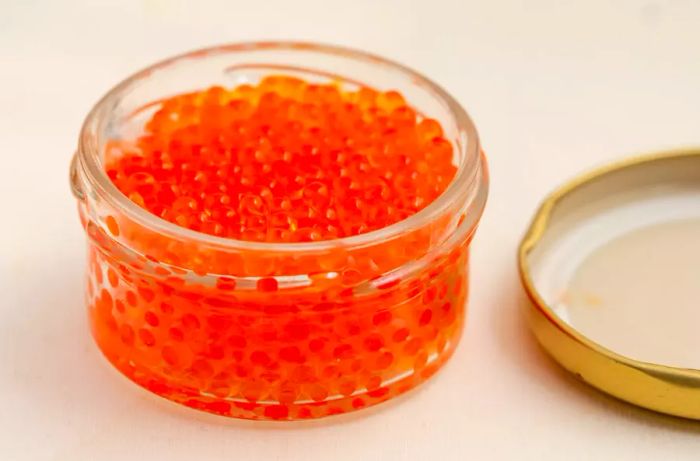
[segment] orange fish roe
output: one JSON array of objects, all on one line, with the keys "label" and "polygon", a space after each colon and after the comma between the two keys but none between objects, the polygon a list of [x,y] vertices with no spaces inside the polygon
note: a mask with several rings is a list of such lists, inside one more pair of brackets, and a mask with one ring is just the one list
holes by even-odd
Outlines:
[{"label": "orange fish roe", "polygon": [[154,104],[138,138],[112,140],[105,151],[104,169],[118,189],[140,207],[176,225],[230,240],[181,233],[153,224],[101,198],[100,194],[86,194],[79,211],[90,238],[87,295],[93,335],[106,357],[130,379],[157,394],[190,407],[228,416],[256,419],[298,419],[322,417],[367,407],[407,391],[433,374],[453,352],[463,328],[467,283],[468,248],[475,224],[464,224],[467,202],[451,204],[430,222],[389,234],[385,238],[353,246],[340,239],[383,229],[422,210],[442,193],[456,174],[452,144],[445,139],[439,123],[416,113],[397,92],[378,92],[368,88],[347,91],[332,84],[311,84],[290,76],[265,77],[257,86],[244,85],[228,90],[219,87],[169,98]]},{"label": "orange fish roe", "polygon": [[342,91],[332,84],[311,84],[293,77],[272,76],[264,79],[256,86],[243,85],[231,90],[213,87],[205,91],[173,97],[162,102],[161,107],[146,124],[146,131],[129,150],[116,149],[106,167],[108,175],[121,191],[136,203],[162,218],[184,227],[214,235],[244,240],[274,242],[305,242],[352,236],[385,227],[418,212],[442,193],[456,172],[451,144],[442,137],[442,129],[435,120],[419,117],[397,91],[379,92],[365,87],[355,91]]}]

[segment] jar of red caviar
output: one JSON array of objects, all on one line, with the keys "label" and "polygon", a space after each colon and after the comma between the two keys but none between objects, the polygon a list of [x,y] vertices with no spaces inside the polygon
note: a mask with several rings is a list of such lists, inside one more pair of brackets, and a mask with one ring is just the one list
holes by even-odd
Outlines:
[{"label": "jar of red caviar", "polygon": [[[335,47],[293,43],[256,43],[212,48],[168,59],[134,75],[111,90],[87,116],[71,168],[71,182],[88,239],[87,304],[94,340],[110,362],[134,382],[167,399],[216,414],[253,419],[302,419],[342,413],[369,406],[405,392],[432,375],[452,355],[463,328],[468,287],[468,249],[486,201],[488,177],[475,127],[462,107],[440,87],[414,71],[376,56]],[[237,113],[222,126],[209,121],[227,118],[232,111]]]}]

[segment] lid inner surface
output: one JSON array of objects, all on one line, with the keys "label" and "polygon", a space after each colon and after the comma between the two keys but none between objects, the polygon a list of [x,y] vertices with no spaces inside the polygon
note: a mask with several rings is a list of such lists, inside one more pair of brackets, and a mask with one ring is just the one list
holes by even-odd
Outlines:
[{"label": "lid inner surface", "polygon": [[589,339],[617,353],[637,360],[679,367],[700,369],[700,156],[656,159],[599,176],[571,191],[556,203],[544,234],[528,256],[532,279],[539,294],[560,318]]}]

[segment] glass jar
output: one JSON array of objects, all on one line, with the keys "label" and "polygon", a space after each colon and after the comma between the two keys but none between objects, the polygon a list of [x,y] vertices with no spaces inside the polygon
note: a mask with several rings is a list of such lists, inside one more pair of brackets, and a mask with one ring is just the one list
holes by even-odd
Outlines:
[{"label": "glass jar", "polygon": [[[215,47],[168,59],[138,73],[116,86],[94,107],[84,123],[71,169],[71,182],[88,240],[86,296],[90,322],[95,341],[108,360],[128,378],[160,396],[195,408],[227,416],[255,419],[290,419],[313,418],[351,411],[381,402],[409,390],[433,374],[453,353],[463,328],[468,287],[468,249],[486,201],[488,176],[475,127],[461,106],[439,86],[408,68],[372,55],[336,47],[295,43],[255,43]],[[417,112],[438,120],[453,148],[457,174],[442,195],[418,213],[385,228],[345,238],[307,243],[263,243],[226,239],[183,228],[155,216],[123,196],[105,173],[103,163],[115,142],[127,142],[142,132],[144,124],[164,98],[216,85],[227,86],[254,82],[271,73],[296,76],[315,82],[339,82],[345,87],[367,86],[381,90],[398,90]]]}]

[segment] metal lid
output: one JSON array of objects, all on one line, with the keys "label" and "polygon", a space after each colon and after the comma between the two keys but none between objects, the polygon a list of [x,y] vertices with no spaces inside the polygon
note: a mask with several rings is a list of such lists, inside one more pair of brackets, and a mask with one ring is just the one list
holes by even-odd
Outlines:
[{"label": "metal lid", "polygon": [[628,159],[585,174],[564,185],[547,197],[536,214],[519,250],[519,271],[527,296],[527,315],[530,327],[540,344],[562,366],[592,386],[628,402],[657,411],[700,420],[700,334],[696,333],[700,327],[700,148],[679,151],[664,152]]}]

